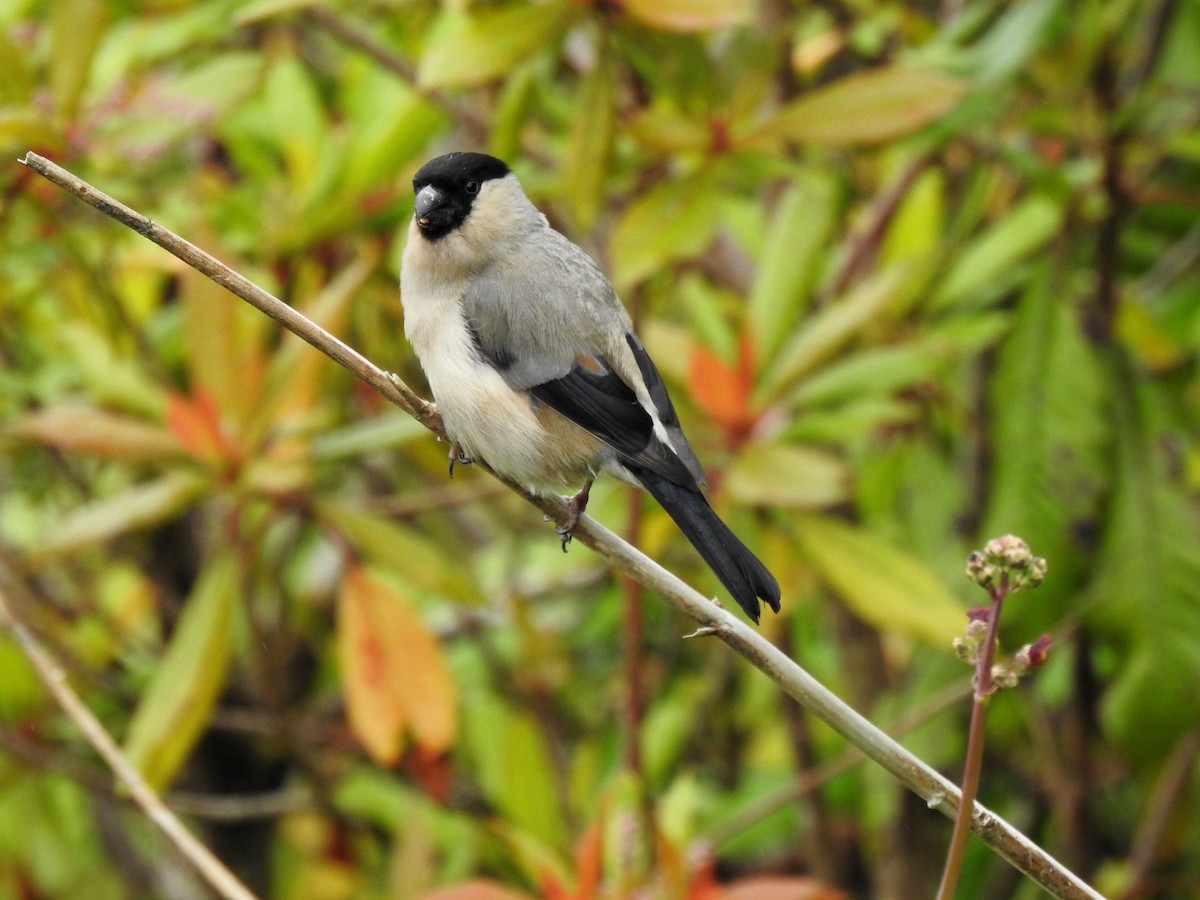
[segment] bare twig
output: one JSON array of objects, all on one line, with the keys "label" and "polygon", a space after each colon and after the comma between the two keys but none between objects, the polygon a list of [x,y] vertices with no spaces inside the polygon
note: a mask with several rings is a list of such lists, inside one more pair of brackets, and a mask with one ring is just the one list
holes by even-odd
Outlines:
[{"label": "bare twig", "polygon": [[116,776],[128,789],[134,801],[221,896],[235,900],[254,900],[254,896],[220,860],[199,841],[161,800],[123,753],[116,743],[67,682],[66,673],[50,653],[13,612],[4,593],[0,590],[0,623],[15,639],[57,702]]},{"label": "bare twig", "polygon": [[[591,548],[613,566],[635,578],[680,611],[713,632],[789,694],[926,801],[929,807],[953,817],[960,797],[956,787],[862,717],[756,631],[605,528],[584,515],[574,533],[577,541]],[[276,320],[345,367],[441,436],[443,432],[435,407],[421,400],[400,380],[388,374],[292,309],[198,248],[113,199],[45,158],[29,152],[22,162],[31,169],[163,247]],[[988,846],[1056,897],[1098,900],[1101,896],[1002,818],[976,804],[973,820],[975,832]],[[533,496],[512,481],[500,479],[557,522],[565,520],[566,508],[562,498]]]}]

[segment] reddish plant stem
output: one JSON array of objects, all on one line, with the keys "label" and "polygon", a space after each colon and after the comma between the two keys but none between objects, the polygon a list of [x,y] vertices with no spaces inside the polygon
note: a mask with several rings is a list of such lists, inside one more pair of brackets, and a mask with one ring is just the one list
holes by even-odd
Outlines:
[{"label": "reddish plant stem", "polygon": [[[622,734],[622,756],[626,770],[640,780],[642,772],[640,749],[640,732],[643,715],[642,679],[643,589],[641,582],[631,578],[621,578],[623,598],[621,643],[623,670],[622,676],[623,688],[621,712]],[[642,498],[639,492],[631,490],[626,538],[636,546],[639,542],[642,517]]]},{"label": "reddish plant stem", "polygon": [[980,780],[985,739],[988,701],[994,690],[992,675],[1000,616],[1004,599],[1009,591],[1008,574],[1003,573],[998,586],[990,589],[991,604],[984,643],[976,665],[975,686],[960,800],[942,879],[937,895],[937,900],[950,900],[954,897],[974,813],[974,806]]}]

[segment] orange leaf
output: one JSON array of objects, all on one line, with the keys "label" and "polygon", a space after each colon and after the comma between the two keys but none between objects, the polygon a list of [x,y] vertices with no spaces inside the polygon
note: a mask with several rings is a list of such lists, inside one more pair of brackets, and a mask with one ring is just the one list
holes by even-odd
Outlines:
[{"label": "orange leaf", "polygon": [[411,776],[423,793],[440,803],[446,803],[448,799],[453,777],[453,772],[449,758],[445,753],[434,752],[418,745],[404,760],[404,769]]},{"label": "orange leaf", "polygon": [[342,680],[350,725],[372,758],[383,766],[397,762],[407,727],[418,744],[431,753],[443,752],[451,746],[457,729],[457,699],[454,685],[440,647],[399,589],[388,581],[355,565],[348,570],[339,596],[339,620],[338,643]]},{"label": "orange leaf", "polygon": [[721,900],[721,888],[716,879],[715,861],[711,856],[707,856],[696,865],[696,869],[687,887],[686,900]]},{"label": "orange leaf", "polygon": [[181,444],[196,458],[215,463],[223,460],[238,461],[241,455],[230,445],[221,427],[219,412],[211,396],[202,389],[197,389],[191,397],[173,392],[169,395],[166,414],[168,427]]},{"label": "orange leaf", "polygon": [[531,900],[531,895],[513,890],[495,882],[481,879],[477,879],[432,891],[421,896],[420,900]]},{"label": "orange leaf", "polygon": [[597,896],[601,881],[603,869],[603,842],[604,834],[601,822],[596,822],[587,829],[576,845],[575,853],[580,900]]},{"label": "orange leaf", "polygon": [[112,459],[155,460],[179,455],[182,449],[178,440],[162,427],[120,414],[85,406],[64,406],[49,407],[29,413],[16,422],[11,431],[21,437],[66,451]]},{"label": "orange leaf", "polygon": [[750,405],[750,396],[753,383],[753,354],[748,334],[742,336],[738,363],[729,365],[707,348],[697,345],[690,360],[689,371],[689,383],[694,399],[710,418],[733,436],[743,436],[752,428],[757,417]]}]

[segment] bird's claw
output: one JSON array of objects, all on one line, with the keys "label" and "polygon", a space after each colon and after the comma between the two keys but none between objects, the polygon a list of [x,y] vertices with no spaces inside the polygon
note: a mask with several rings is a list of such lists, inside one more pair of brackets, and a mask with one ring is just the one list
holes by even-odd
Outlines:
[{"label": "bird's claw", "polygon": [[474,463],[474,459],[468,455],[455,444],[451,444],[448,455],[448,468],[449,476],[453,479],[454,469],[456,464],[468,465]]},{"label": "bird's claw", "polygon": [[560,539],[563,552],[567,552],[567,546],[572,539],[574,530],[587,506],[591,484],[593,483],[589,480],[580,491],[568,498],[566,502],[567,510],[567,515],[562,524],[555,527]]}]

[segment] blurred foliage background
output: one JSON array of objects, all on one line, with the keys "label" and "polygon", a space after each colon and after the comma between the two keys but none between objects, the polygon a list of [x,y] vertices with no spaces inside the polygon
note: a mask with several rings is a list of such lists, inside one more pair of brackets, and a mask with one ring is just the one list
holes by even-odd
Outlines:
[{"label": "blurred foliage background", "polygon": [[[330,362],[171,257],[15,164],[27,149],[44,154],[222,258],[416,386],[424,383],[403,335],[396,283],[416,167],[448,149],[484,149],[508,160],[554,224],[600,259],[636,316],[714,485],[713,502],[784,584],[784,611],[762,630],[878,724],[905,726],[907,746],[955,778],[964,748],[968,671],[949,651],[967,606],[984,602],[961,575],[965,555],[993,535],[1015,531],[1051,564],[1046,586],[1009,603],[1002,639],[1008,648],[1051,632],[1052,658],[1032,682],[994,699],[981,798],[1111,897],[1200,895],[1200,709],[1194,688],[1200,675],[1200,381],[1200,4],[1194,0],[758,0],[593,0],[397,2],[0,0],[0,584],[149,779],[256,891],[271,897],[910,897],[931,895],[951,826],[870,766],[847,767],[844,743],[718,642],[680,640],[690,625],[577,547],[564,556],[549,524],[477,470],[446,477],[446,448]],[[6,638],[0,637],[0,897],[206,897],[204,887],[125,798]],[[720,589],[659,509],[610,483],[594,490],[591,513],[704,590]],[[1035,897],[1038,891],[973,841],[962,892],[978,898]]]}]

